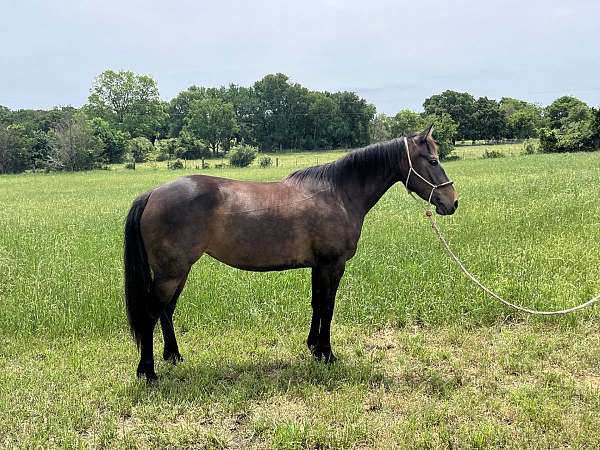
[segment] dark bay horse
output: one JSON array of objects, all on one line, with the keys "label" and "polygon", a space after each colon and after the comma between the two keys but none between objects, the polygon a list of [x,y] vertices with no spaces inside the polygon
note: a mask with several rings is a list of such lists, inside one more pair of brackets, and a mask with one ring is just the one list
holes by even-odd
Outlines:
[{"label": "dark bay horse", "polygon": [[458,206],[457,194],[439,162],[437,148],[430,128],[424,132],[355,150],[334,162],[296,171],[280,182],[246,182],[201,175],[184,176],[141,195],[134,201],[126,220],[124,249],[125,299],[130,328],[141,353],[137,374],[151,381],[156,379],[153,356],[153,331],[159,319],[164,337],[164,359],[176,363],[181,360],[173,325],[173,313],[191,267],[205,253],[233,267],[253,271],[272,271],[312,267],[312,319],[307,344],[314,357],[329,362],[334,360],[330,342],[330,329],[336,292],[347,261],[355,255],[365,215],[391,186],[400,180],[411,191],[435,205],[437,214],[452,214]]}]

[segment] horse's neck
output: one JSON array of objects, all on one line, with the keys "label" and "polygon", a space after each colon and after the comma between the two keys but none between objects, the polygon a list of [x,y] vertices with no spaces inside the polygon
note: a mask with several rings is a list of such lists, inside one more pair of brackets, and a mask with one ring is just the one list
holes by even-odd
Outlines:
[{"label": "horse's neck", "polygon": [[349,176],[345,179],[343,188],[345,201],[348,207],[358,214],[366,215],[370,210],[380,199],[400,178],[399,168],[391,168],[366,175],[362,174],[356,174]]}]

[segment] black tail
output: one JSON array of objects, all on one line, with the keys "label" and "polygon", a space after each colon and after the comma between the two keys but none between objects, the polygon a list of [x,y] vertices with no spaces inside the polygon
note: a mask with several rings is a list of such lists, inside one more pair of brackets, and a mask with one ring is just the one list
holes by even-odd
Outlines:
[{"label": "black tail", "polygon": [[124,279],[125,303],[130,330],[138,346],[140,345],[141,333],[145,318],[146,306],[149,299],[152,282],[152,277],[140,229],[140,220],[151,192],[146,192],[135,199],[130,209],[125,223],[124,240]]}]

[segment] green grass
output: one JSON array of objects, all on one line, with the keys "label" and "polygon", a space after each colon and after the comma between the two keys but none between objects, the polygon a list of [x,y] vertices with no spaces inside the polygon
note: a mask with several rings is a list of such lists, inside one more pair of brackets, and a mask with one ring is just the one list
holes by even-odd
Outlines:
[{"label": "green grass", "polygon": [[[311,361],[303,343],[310,319],[309,270],[256,274],[232,269],[206,257],[195,266],[178,306],[175,322],[185,363],[175,368],[158,362],[159,385],[150,388],[133,378],[137,357],[125,329],[121,282],[122,223],[131,201],[139,193],[182,174],[196,172],[192,163],[187,170],[175,171],[144,165],[134,172],[121,169],[74,174],[0,176],[0,442],[0,447],[304,448],[308,447],[419,448],[594,448],[600,446],[600,312],[597,308],[564,318],[538,319],[513,312],[486,298],[465,280],[444,254],[418,207],[398,185],[390,190],[367,217],[356,257],[349,263],[339,291],[332,339],[339,361],[332,368]],[[461,197],[458,213],[438,220],[455,250],[481,279],[502,295],[529,307],[552,309],[575,305],[600,292],[600,202],[600,153],[520,156],[490,160],[474,159],[445,163]],[[279,168],[209,169],[201,173],[244,179],[271,180],[283,177],[294,167],[337,158],[340,152],[281,155]],[[162,346],[157,332],[157,359]]]}]

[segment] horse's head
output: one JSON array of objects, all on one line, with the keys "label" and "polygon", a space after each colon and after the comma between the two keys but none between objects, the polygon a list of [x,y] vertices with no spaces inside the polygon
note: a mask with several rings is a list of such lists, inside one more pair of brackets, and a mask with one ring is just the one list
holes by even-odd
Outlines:
[{"label": "horse's head", "polygon": [[449,215],[454,213],[458,206],[458,195],[441,165],[439,160],[437,144],[432,136],[433,125],[421,133],[403,139],[406,146],[407,162],[406,177],[404,181],[407,189],[435,206],[437,214],[444,215]]}]

